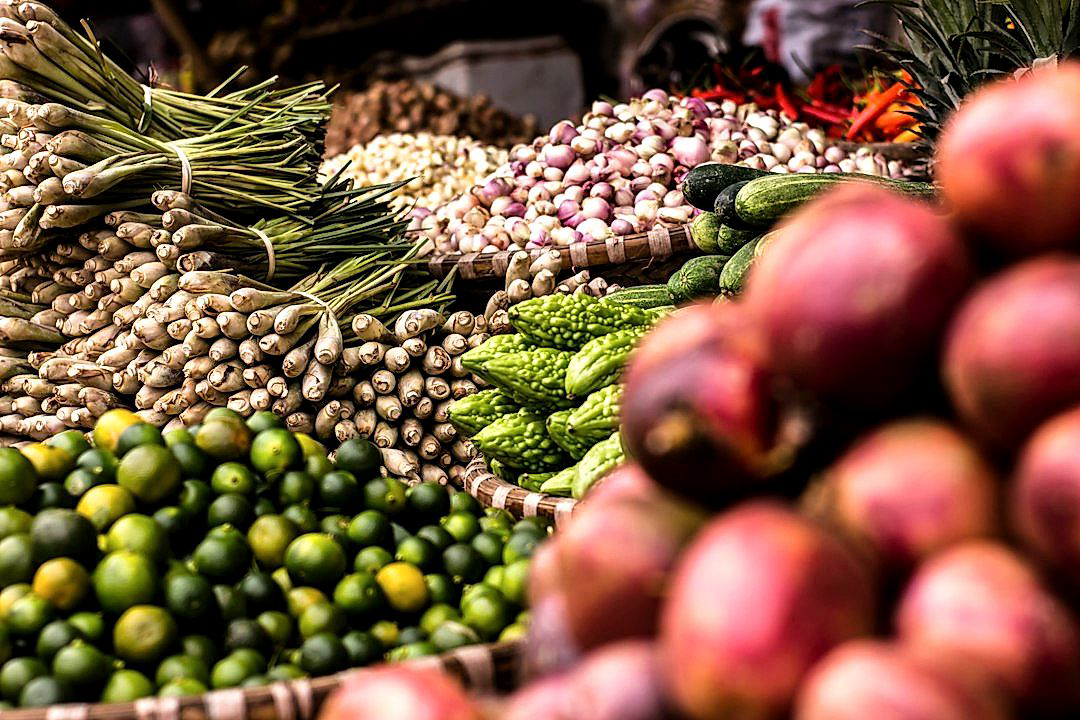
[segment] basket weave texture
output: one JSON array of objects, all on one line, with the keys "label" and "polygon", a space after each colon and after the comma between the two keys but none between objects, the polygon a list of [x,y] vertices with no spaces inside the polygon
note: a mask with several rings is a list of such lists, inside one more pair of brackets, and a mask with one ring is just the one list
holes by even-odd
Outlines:
[{"label": "basket weave texture", "polygon": [[568,522],[579,502],[572,498],[554,496],[530,491],[508,482],[491,473],[483,457],[478,457],[467,466],[463,479],[464,489],[484,506],[505,510],[517,519],[528,517],[539,517],[552,521],[557,530]]}]

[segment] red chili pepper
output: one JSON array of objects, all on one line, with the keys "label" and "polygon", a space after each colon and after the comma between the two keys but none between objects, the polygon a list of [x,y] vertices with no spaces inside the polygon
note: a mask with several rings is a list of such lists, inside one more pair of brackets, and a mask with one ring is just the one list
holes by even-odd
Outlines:
[{"label": "red chili pepper", "polygon": [[848,114],[830,109],[823,108],[817,105],[808,104],[803,106],[803,111],[808,115],[819,120],[838,125],[845,123],[849,118]]},{"label": "red chili pepper", "polygon": [[799,117],[799,112],[795,105],[789,97],[783,86],[778,84],[775,89],[775,97],[782,111],[790,118],[794,120]]},{"label": "red chili pepper", "polygon": [[858,136],[895,102],[907,89],[902,83],[895,83],[892,87],[869,99],[867,106],[856,116],[846,136],[847,140],[853,140]]}]

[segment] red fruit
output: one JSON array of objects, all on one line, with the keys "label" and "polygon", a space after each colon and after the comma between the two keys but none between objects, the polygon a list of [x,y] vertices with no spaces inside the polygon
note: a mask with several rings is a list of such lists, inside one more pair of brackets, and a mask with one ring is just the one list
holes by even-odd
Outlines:
[{"label": "red fruit", "polygon": [[900,601],[897,618],[898,636],[903,643],[941,661],[979,673],[1010,691],[1017,701],[1040,711],[1077,710],[1080,697],[1080,652],[1076,624],[1066,608],[1046,590],[1028,563],[1004,545],[985,541],[972,541],[949,549],[927,561],[917,572]]},{"label": "red fruit", "polygon": [[586,650],[621,639],[652,636],[655,632],[670,573],[683,547],[700,525],[701,516],[663,497],[650,500],[627,498],[615,499],[596,505],[587,502],[569,524],[552,542],[558,561],[558,592],[565,598],[566,623],[570,635],[579,647]]},{"label": "red fruit", "polygon": [[646,337],[628,367],[622,405],[623,437],[631,454],[656,482],[696,501],[719,506],[754,489],[767,479],[790,465],[802,426],[788,419],[774,396],[773,379],[753,344],[754,331],[741,304],[696,306],[678,312]]},{"label": "red fruit", "polygon": [[569,603],[566,596],[561,592],[551,592],[530,603],[530,618],[527,641],[524,645],[523,654],[523,675],[528,678],[545,677],[571,667],[581,659],[582,651],[572,634],[568,622],[568,611]]},{"label": "red fruit", "polygon": [[1080,188],[1080,137],[1075,130],[1080,126],[1080,64],[1067,64],[1054,71],[1037,72],[1018,82],[1007,81],[991,85],[970,98],[946,127],[938,146],[936,174],[948,203],[954,208],[960,221],[1000,254],[1013,258],[1058,249],[1076,247],[1080,232],[1080,205],[1075,201]]},{"label": "red fruit", "polygon": [[588,502],[593,505],[617,498],[635,498],[647,500],[657,497],[660,493],[660,489],[639,465],[627,462],[602,477],[590,490],[588,496]]},{"label": "red fruit", "polygon": [[660,666],[655,644],[651,641],[623,641],[604,647],[590,655],[571,675],[569,689],[571,717],[592,720],[663,720],[667,717],[660,679]]},{"label": "red fruit", "polygon": [[749,277],[745,300],[761,328],[773,367],[808,392],[848,407],[877,408],[902,395],[933,355],[952,310],[974,275],[966,248],[944,219],[925,203],[906,198],[871,184],[846,184],[804,207],[783,227]]},{"label": "red fruit", "polygon": [[829,520],[852,538],[865,542],[890,570],[905,570],[927,556],[960,541],[991,534],[997,526],[997,481],[995,474],[970,441],[944,422],[928,419],[912,419],[889,424],[863,437],[827,471],[825,482],[826,513]]},{"label": "red fruit", "polygon": [[1015,501],[1010,504],[1014,526],[1028,548],[1041,559],[1052,565],[1058,574],[1063,574],[1080,586],[1080,407],[1053,418],[1039,428],[1023,449],[1016,471],[1013,489]]},{"label": "red fruit", "polygon": [[511,696],[500,711],[491,715],[492,719],[505,720],[577,720],[572,711],[569,693],[571,678],[567,675],[556,675],[533,682],[520,689]]},{"label": "red fruit", "polygon": [[1007,450],[1021,445],[1036,426],[1058,412],[1080,402],[1080,258],[1062,255],[1034,259],[1020,264],[987,280],[964,302],[949,328],[944,360],[944,379],[955,409],[981,439]]},{"label": "red fruit", "polygon": [[696,539],[678,566],[662,619],[661,634],[662,662],[667,687],[679,709],[693,720],[766,720],[783,716],[794,698],[799,683],[811,665],[834,646],[871,630],[874,616],[873,585],[869,574],[842,543],[809,520],[776,504],[757,502],[740,506],[713,521]]},{"label": "red fruit", "polygon": [[1011,716],[1002,701],[985,688],[965,682],[951,674],[956,671],[905,650],[894,644],[876,641],[858,640],[846,643],[835,649],[813,668],[799,692],[794,720],[1005,720]]},{"label": "red fruit", "polygon": [[356,672],[335,692],[329,697],[320,714],[320,720],[480,720],[479,713],[458,683],[446,675],[435,670],[400,665],[380,667]]}]

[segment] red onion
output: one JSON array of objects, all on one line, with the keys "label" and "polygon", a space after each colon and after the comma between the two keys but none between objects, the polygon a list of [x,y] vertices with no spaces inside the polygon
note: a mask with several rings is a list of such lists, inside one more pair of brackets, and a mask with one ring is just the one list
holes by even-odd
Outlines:
[{"label": "red onion", "polygon": [[633,205],[635,198],[633,193],[628,189],[617,189],[614,194],[614,204],[620,207],[624,207]]},{"label": "red onion", "polygon": [[662,119],[655,119],[653,124],[659,138],[665,143],[670,143],[677,135],[675,127],[668,122]]},{"label": "red onion", "polygon": [[591,107],[592,114],[602,116],[609,116],[613,115],[613,106],[608,102],[600,100],[602,101],[594,101]]},{"label": "red onion", "polygon": [[559,168],[550,166],[545,168],[543,174],[543,178],[548,181],[563,181],[564,177],[564,171]]},{"label": "red onion", "polygon": [[524,216],[526,209],[524,205],[520,202],[513,202],[504,209],[502,214],[507,217],[520,217]]},{"label": "red onion", "polygon": [[649,187],[652,183],[651,177],[645,175],[641,176],[637,176],[632,178],[630,182],[630,190],[635,193],[639,192]]},{"label": "red onion", "polygon": [[566,198],[578,203],[582,202],[585,197],[584,189],[579,186],[572,186],[565,188],[564,194]]},{"label": "red onion", "polygon": [[598,218],[602,220],[609,219],[611,212],[611,208],[607,201],[602,198],[596,197],[590,197],[585,199],[581,207],[582,214],[587,218]]},{"label": "red onion", "polygon": [[490,205],[490,213],[494,216],[505,216],[505,209],[515,202],[509,195],[503,195],[493,199]]},{"label": "red onion", "polygon": [[536,160],[529,162],[526,166],[525,171],[530,177],[539,178],[543,177],[545,168],[544,164]]},{"label": "red onion", "polygon": [[580,242],[582,236],[577,231],[570,227],[559,227],[550,231],[550,237],[555,243],[561,246],[565,246],[573,243]]},{"label": "red onion", "polygon": [[611,234],[610,229],[604,219],[598,218],[587,218],[574,228],[582,234],[583,240],[587,242],[594,241],[604,240]]},{"label": "red onion", "polygon": [[648,222],[655,219],[659,210],[659,202],[655,200],[643,200],[636,203],[634,207],[635,214],[638,219]]},{"label": "red onion", "polygon": [[688,137],[675,137],[672,142],[672,149],[675,157],[682,166],[693,167],[704,162],[710,158],[710,150],[707,144],[701,137],[695,135]]},{"label": "red onion", "polygon": [[576,228],[586,218],[580,213],[576,213],[571,216],[563,220],[562,223],[566,228]]},{"label": "red onion", "polygon": [[529,242],[539,246],[546,246],[550,240],[548,232],[542,226],[536,225],[532,225],[530,231]]},{"label": "red onion", "polygon": [[634,226],[629,221],[622,219],[617,219],[612,222],[611,226],[612,233],[620,236],[632,234],[634,231]]},{"label": "red onion", "polygon": [[662,201],[665,207],[679,207],[685,204],[684,198],[682,192],[678,190],[672,190],[665,194]]},{"label": "red onion", "polygon": [[568,199],[561,203],[558,208],[557,215],[558,219],[563,222],[580,212],[581,208],[577,202]]},{"label": "red onion", "polygon": [[697,115],[705,116],[706,117],[710,115],[709,109],[706,103],[703,99],[695,97],[687,97],[683,99],[683,105],[689,108]]},{"label": "red onion", "polygon": [[543,153],[543,160],[548,166],[564,170],[570,166],[575,160],[575,156],[573,150],[567,145],[549,145],[544,148]]},{"label": "red onion", "polygon": [[573,139],[570,144],[572,150],[579,155],[583,157],[590,157],[596,153],[598,145],[597,140],[587,137],[580,136]]},{"label": "red onion", "polygon": [[553,144],[559,144],[563,145],[567,144],[579,134],[573,122],[566,119],[555,124],[551,129],[549,133],[549,138]]},{"label": "red onion", "polygon": [[636,154],[631,150],[627,148],[619,146],[611,149],[604,155],[610,165],[618,170],[621,175],[628,175],[633,165],[638,159]]},{"label": "red onion", "polygon": [[563,181],[544,181],[543,186],[548,192],[548,193],[553,196],[563,191],[564,185]]},{"label": "red onion", "polygon": [[639,159],[631,166],[630,171],[631,175],[635,177],[643,177],[652,181],[654,169],[652,165],[647,161]]},{"label": "red onion", "polygon": [[[527,201],[529,193],[529,188],[525,187],[517,187],[510,193],[509,197],[516,203],[523,203]],[[507,213],[499,213],[504,215]]]},{"label": "red onion", "polygon": [[530,188],[528,193],[527,202],[529,205],[533,205],[541,201],[549,200],[551,199],[551,195],[544,186],[543,184],[536,184]]},{"label": "red onion", "polygon": [[579,159],[572,164],[567,170],[562,178],[566,184],[579,185],[590,179],[591,175],[590,170],[583,161]]},{"label": "red onion", "polygon": [[665,103],[669,102],[669,95],[664,89],[655,88],[647,91],[640,97],[644,100],[654,100]]},{"label": "red onion", "polygon": [[590,196],[595,197],[602,198],[606,200],[611,200],[614,195],[614,190],[611,184],[606,182],[597,182],[589,191]]},{"label": "red onion", "polygon": [[522,177],[526,166],[527,162],[518,160],[510,163],[509,167],[514,176],[518,178]]}]

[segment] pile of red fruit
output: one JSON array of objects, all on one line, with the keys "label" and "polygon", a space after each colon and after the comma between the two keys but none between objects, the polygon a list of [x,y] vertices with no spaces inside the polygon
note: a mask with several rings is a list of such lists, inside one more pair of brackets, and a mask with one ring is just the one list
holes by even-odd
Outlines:
[{"label": "pile of red fruit", "polygon": [[504,718],[508,720],[867,720],[980,720],[1080,717],[1080,206],[1080,66],[1066,66],[990,87],[972,99],[946,130],[936,159],[944,207],[926,205],[873,187],[849,186],[817,200],[789,220],[754,271],[742,300],[680,310],[648,336],[629,367],[624,406],[624,440],[636,462],[605,479],[569,526],[535,557],[531,588],[534,616],[528,654],[532,683],[490,712],[456,691],[426,691],[429,705],[396,715],[387,702],[407,691],[409,670],[394,670],[396,681],[365,675],[329,707],[327,720]]}]

